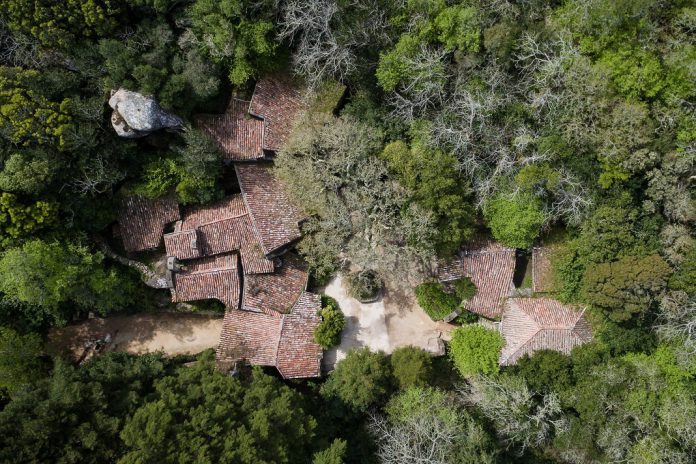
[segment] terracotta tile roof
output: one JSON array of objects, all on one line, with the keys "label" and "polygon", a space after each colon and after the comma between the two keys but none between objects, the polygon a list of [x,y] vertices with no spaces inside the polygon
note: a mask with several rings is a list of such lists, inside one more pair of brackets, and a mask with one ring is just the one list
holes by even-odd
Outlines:
[{"label": "terracotta tile roof", "polygon": [[290,314],[276,317],[263,313],[235,310],[230,310],[225,314],[220,342],[216,354],[218,365],[228,365],[238,360],[245,360],[254,365],[276,366],[283,378],[303,378],[319,376],[322,353],[321,347],[313,342],[313,333],[320,321],[320,317],[316,315],[320,308],[320,299],[318,295],[303,293]]},{"label": "terracotta tile roof", "polygon": [[592,340],[591,327],[584,317],[584,309],[580,310],[574,307],[549,298],[509,298],[507,302],[501,324],[501,331],[506,343],[501,353],[500,362],[503,365],[515,364],[521,357],[527,354],[531,355],[535,350],[550,349],[568,354],[574,347]]},{"label": "terracotta tile roof", "polygon": [[243,269],[245,274],[274,272],[273,262],[265,257],[254,230],[241,195],[236,194],[212,205],[192,208],[185,211],[184,218],[181,223],[177,225],[175,232],[164,235],[165,245],[168,256],[174,256],[181,260],[191,259],[239,250],[241,255]]},{"label": "terracotta tile roof", "polygon": [[547,247],[534,247],[532,251],[532,284],[534,292],[544,293],[553,291],[553,270],[550,257],[554,249]]},{"label": "terracotta tile roof", "polygon": [[235,168],[244,199],[252,219],[252,223],[259,237],[266,255],[270,254],[300,238],[301,236],[298,223],[301,219],[300,213],[291,203],[281,183],[273,173],[271,164],[235,164]]},{"label": "terracotta tile roof", "polygon": [[224,159],[234,161],[247,160],[254,160],[265,157],[262,148],[264,129],[264,121],[256,117],[251,116],[248,112],[250,102],[232,98],[226,112],[220,115],[201,115],[196,118],[196,123],[200,129],[210,135],[217,144]]},{"label": "terracotta tile roof", "polygon": [[277,151],[283,147],[287,140],[297,118],[298,113],[305,108],[302,89],[288,76],[277,76],[262,77],[256,84],[249,108],[250,113],[264,119],[264,128],[263,149]]},{"label": "terracotta tile roof", "polygon": [[164,228],[168,224],[178,220],[180,216],[178,203],[172,195],[153,200],[138,196],[129,196],[122,199],[119,214],[118,221],[125,250],[131,252],[153,249],[159,246]]},{"label": "terracotta tile roof", "polygon": [[195,301],[207,299],[217,299],[230,308],[239,308],[240,290],[239,272],[237,268],[237,255],[226,255],[199,259],[186,266],[186,270],[174,274],[174,288],[171,289],[173,302],[180,302]]},{"label": "terracotta tile roof", "polygon": [[299,299],[306,287],[308,279],[308,268],[306,262],[294,253],[287,253],[280,259],[281,265],[277,267],[275,272],[270,274],[245,275],[243,296],[242,309],[254,311],[260,311],[273,315],[277,315],[289,312]]},{"label": "terracotta tile roof", "polygon": [[464,305],[467,310],[488,318],[495,318],[501,315],[504,300],[514,287],[513,280],[515,265],[515,250],[490,240],[480,239],[461,251],[460,256],[439,265],[438,276],[441,281],[447,281],[465,277],[470,278],[476,287],[476,294]]},{"label": "terracotta tile roof", "polygon": [[314,342],[313,335],[315,329],[322,320],[318,314],[321,304],[319,295],[308,293],[303,293],[291,313],[284,317],[278,349],[276,367],[284,378],[293,378],[316,377],[320,375],[321,371],[322,348]]},{"label": "terracotta tile roof", "polygon": [[216,355],[218,361],[234,361],[244,359],[255,365],[275,366],[277,356],[277,352],[283,320],[263,313],[235,310],[230,310],[225,313],[221,335]]}]

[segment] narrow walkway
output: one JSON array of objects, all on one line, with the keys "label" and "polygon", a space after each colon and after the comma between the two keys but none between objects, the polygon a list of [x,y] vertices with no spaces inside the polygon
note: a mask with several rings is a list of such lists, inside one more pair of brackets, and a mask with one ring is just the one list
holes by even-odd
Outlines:
[{"label": "narrow walkway", "polygon": [[77,324],[51,330],[48,337],[47,347],[51,353],[79,359],[83,354],[88,343],[100,339],[104,339],[109,333],[112,342],[105,347],[105,351],[119,351],[137,354],[159,351],[167,355],[195,354],[210,348],[217,348],[222,328],[222,316],[211,316],[194,314],[156,313],[152,314],[122,315],[91,319]]},{"label": "narrow walkway", "polygon": [[146,285],[155,288],[168,288],[167,282],[165,278],[151,270],[148,266],[143,263],[119,255],[113,251],[102,237],[95,236],[94,238],[95,242],[103,253],[108,257],[126,266],[133,268],[143,275]]},{"label": "narrow walkway", "polygon": [[376,302],[364,304],[349,296],[340,274],[328,284],[324,293],[336,299],[346,318],[346,326],[343,332],[340,345],[325,352],[323,366],[325,371],[332,370],[335,364],[346,356],[347,352],[352,349],[366,347],[373,351],[381,351],[388,353],[399,347],[411,345],[419,347],[435,355],[443,355],[443,340],[448,340],[454,326],[445,323],[432,321],[417,304],[412,292],[387,289],[381,299]]}]

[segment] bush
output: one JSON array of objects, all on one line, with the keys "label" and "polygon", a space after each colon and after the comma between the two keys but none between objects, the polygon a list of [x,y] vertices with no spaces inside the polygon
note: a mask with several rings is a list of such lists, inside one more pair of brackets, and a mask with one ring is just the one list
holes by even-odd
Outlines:
[{"label": "bush", "polygon": [[530,248],[538,236],[545,219],[539,201],[530,195],[518,195],[512,198],[499,194],[486,204],[484,208],[484,216],[495,238],[508,247],[524,249]]},{"label": "bush", "polygon": [[340,336],[345,324],[345,318],[338,305],[336,300],[326,295],[322,295],[322,306],[321,313],[322,320],[314,332],[314,341],[325,349],[327,349],[340,343]]},{"label": "bush", "polygon": [[449,354],[459,372],[465,376],[477,374],[494,374],[498,372],[500,352],[505,342],[499,332],[477,325],[461,327],[454,330],[449,346]]},{"label": "bush", "polygon": [[434,321],[440,320],[457,309],[461,300],[454,295],[445,292],[443,285],[437,282],[427,282],[421,284],[416,287],[415,292],[418,303],[430,317]]},{"label": "bush", "polygon": [[385,399],[390,392],[391,380],[391,374],[390,367],[384,354],[380,352],[375,353],[366,348],[359,350],[353,350],[348,353],[347,357],[338,363],[335,370],[331,374],[321,388],[320,392],[322,396],[330,400],[337,400],[354,413],[359,414],[366,412],[369,408]]},{"label": "bush", "polygon": [[452,281],[452,284],[454,288],[454,294],[462,301],[467,300],[473,297],[476,292],[476,288],[473,282],[469,278],[466,277]]},{"label": "bush", "polygon": [[376,298],[382,287],[382,283],[378,275],[374,271],[368,270],[365,270],[350,274],[347,277],[347,284],[350,295],[359,300],[362,301],[370,300]]},{"label": "bush", "polygon": [[427,386],[432,374],[432,359],[429,353],[419,348],[412,346],[407,346],[396,349],[392,354],[390,359],[394,377],[400,389],[404,390],[412,386],[419,387],[423,387]]}]

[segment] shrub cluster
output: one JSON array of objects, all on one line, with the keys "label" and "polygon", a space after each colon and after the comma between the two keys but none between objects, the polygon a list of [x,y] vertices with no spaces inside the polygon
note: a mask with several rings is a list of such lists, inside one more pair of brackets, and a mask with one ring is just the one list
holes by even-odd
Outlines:
[{"label": "shrub cluster", "polygon": [[[430,317],[434,321],[440,320],[458,309],[463,301],[470,299],[476,293],[476,287],[470,279],[464,278],[453,281],[447,285],[451,288],[447,288],[441,282],[426,282],[421,284],[416,287],[415,292],[418,303]],[[475,315],[464,310],[461,315],[457,318],[458,322],[474,322],[478,319]]]},{"label": "shrub cluster", "polygon": [[338,305],[336,300],[326,295],[322,295],[322,306],[321,313],[322,320],[315,330],[314,335],[314,341],[325,349],[327,349],[340,343],[340,336],[345,324],[345,318]]}]

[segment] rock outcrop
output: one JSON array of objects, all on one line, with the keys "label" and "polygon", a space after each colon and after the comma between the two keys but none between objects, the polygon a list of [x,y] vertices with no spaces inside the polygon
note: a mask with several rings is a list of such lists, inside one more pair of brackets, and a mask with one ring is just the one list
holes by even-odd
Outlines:
[{"label": "rock outcrop", "polygon": [[119,136],[127,138],[135,138],[142,137],[160,129],[180,129],[184,123],[181,118],[165,110],[152,98],[143,96],[139,93],[122,89],[113,92],[108,102],[113,111],[111,121],[114,128]]}]

